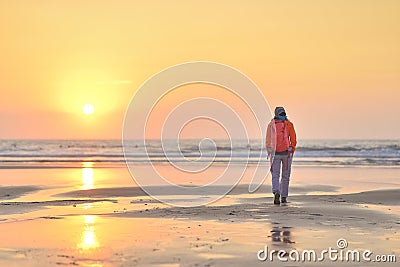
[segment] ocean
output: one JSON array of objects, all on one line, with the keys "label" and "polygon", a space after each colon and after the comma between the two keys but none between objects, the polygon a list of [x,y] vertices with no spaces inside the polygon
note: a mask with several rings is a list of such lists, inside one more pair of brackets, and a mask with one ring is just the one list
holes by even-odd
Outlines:
[{"label": "ocean", "polygon": [[[0,140],[0,166],[49,166],[58,166],[79,164],[83,162],[92,162],[107,165],[125,164],[125,159],[133,163],[141,163],[148,160],[162,163],[171,160],[176,162],[185,161],[194,163],[211,160],[216,163],[241,162],[246,161],[250,164],[256,164],[260,157],[266,157],[261,141],[255,140],[246,141],[240,140],[233,141],[231,145],[230,140],[215,140],[214,142],[207,140],[200,142],[200,140],[184,139],[177,144],[171,140],[167,140],[163,144],[158,140],[148,140],[144,146],[142,141],[133,140],[126,142],[124,149],[121,140]],[[300,140],[293,161],[293,165],[320,166],[377,166],[396,167],[400,166],[400,140]]]}]

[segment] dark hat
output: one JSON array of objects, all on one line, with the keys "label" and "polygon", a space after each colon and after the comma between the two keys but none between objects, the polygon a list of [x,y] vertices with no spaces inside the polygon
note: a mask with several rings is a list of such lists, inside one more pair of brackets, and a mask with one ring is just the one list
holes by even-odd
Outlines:
[{"label": "dark hat", "polygon": [[281,114],[281,113],[285,113],[286,115],[285,109],[282,107],[276,107],[274,112],[275,114],[275,116],[277,116]]}]

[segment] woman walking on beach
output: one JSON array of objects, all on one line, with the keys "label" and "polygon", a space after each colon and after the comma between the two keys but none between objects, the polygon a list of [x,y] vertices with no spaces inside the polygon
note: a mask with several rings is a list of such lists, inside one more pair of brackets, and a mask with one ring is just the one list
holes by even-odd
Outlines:
[{"label": "woman walking on beach", "polygon": [[[268,155],[268,158],[271,157],[272,191],[274,195],[274,204],[287,203],[288,192],[291,169],[292,158],[295,151],[297,142],[296,138],[296,134],[293,123],[288,120],[285,109],[282,107],[276,107],[274,112],[275,116],[268,125],[266,140],[266,147]],[[282,169],[282,177],[280,181],[280,178],[281,167]]]}]

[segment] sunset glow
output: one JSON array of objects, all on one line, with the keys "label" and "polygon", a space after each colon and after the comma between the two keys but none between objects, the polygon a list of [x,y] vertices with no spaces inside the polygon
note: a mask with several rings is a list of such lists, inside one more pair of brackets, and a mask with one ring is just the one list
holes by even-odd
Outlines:
[{"label": "sunset glow", "polygon": [[400,111],[400,0],[258,0],[148,1],[72,0],[4,1],[0,2],[0,120],[0,266],[48,267],[53,266],[109,267],[128,266],[256,266],[264,264],[274,266],[327,265],[345,262],[352,266],[365,266],[368,262],[395,263],[400,257],[400,124],[398,117]]},{"label": "sunset glow", "polygon": [[[386,114],[399,114],[400,82],[400,23],[398,13],[400,1],[367,1],[361,4],[351,1],[256,1],[250,5],[242,1],[203,1],[199,3],[191,1],[150,2],[126,1],[118,5],[111,1],[42,1],[38,4],[21,5],[16,1],[3,1],[0,5],[0,19],[6,27],[1,27],[0,68],[5,70],[0,83],[0,138],[120,139],[124,115],[130,100],[140,86],[153,75],[168,67],[185,62],[202,60],[222,63],[236,68],[252,79],[259,87],[272,107],[279,105],[285,106],[289,116],[296,124],[300,138],[400,138],[400,125],[392,123],[392,116],[381,116],[383,109]],[[204,91],[200,87],[195,93],[185,92],[189,97]],[[378,120],[380,127],[369,127]],[[91,104],[82,113],[82,106]],[[82,115],[92,120],[82,120]],[[171,101],[164,106],[173,106]]]},{"label": "sunset glow", "polygon": [[94,113],[94,106],[90,104],[85,104],[82,108],[83,113],[87,115],[90,115]]}]

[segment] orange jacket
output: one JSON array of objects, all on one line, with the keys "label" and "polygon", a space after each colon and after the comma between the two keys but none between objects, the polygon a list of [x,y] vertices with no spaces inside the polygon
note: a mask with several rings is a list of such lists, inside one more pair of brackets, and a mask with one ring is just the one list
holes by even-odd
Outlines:
[{"label": "orange jacket", "polygon": [[[297,140],[296,134],[293,123],[287,119],[285,120],[286,126],[286,128],[289,140],[289,145],[292,146],[292,154],[296,150]],[[268,147],[272,147],[273,150],[272,138],[272,132],[271,134],[272,128],[272,123],[275,123],[275,119],[272,119],[268,126],[267,130],[266,143],[266,147],[268,151]]]}]

